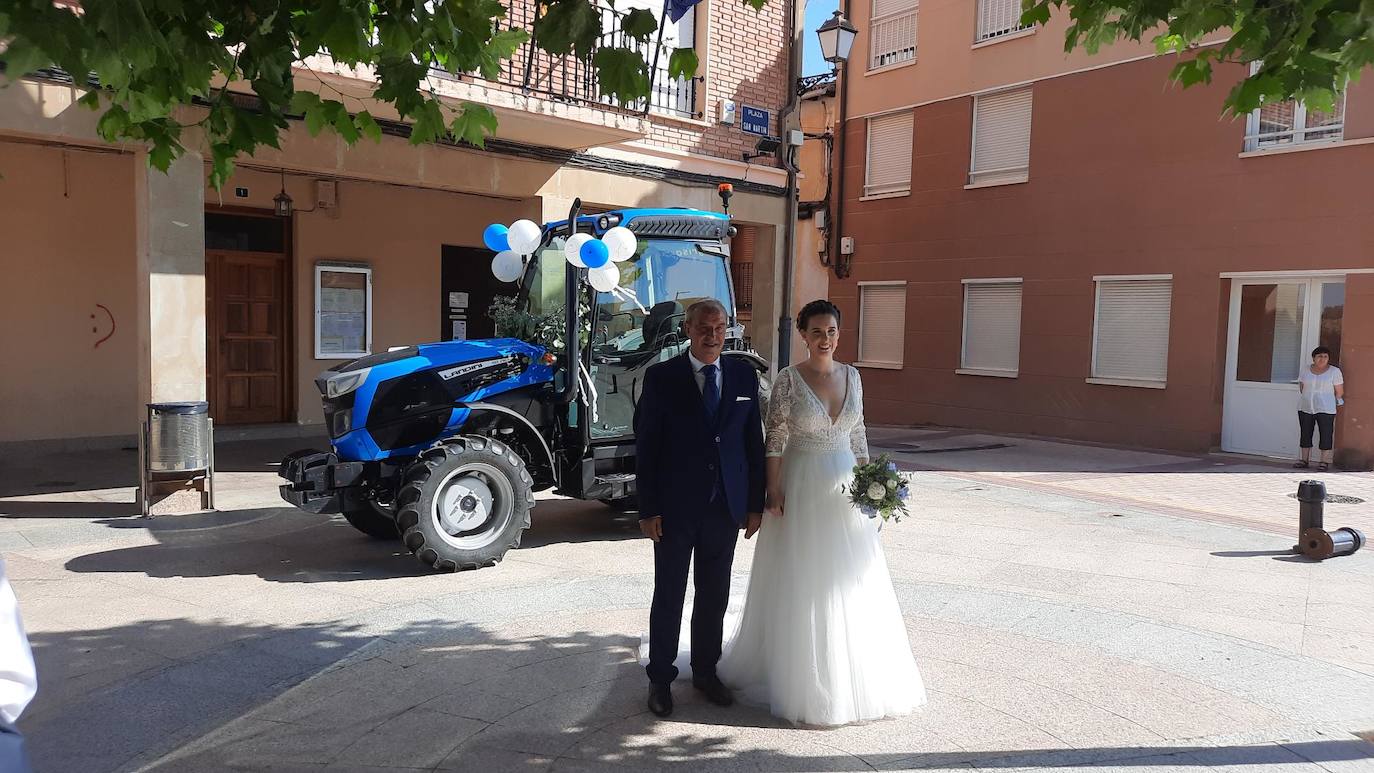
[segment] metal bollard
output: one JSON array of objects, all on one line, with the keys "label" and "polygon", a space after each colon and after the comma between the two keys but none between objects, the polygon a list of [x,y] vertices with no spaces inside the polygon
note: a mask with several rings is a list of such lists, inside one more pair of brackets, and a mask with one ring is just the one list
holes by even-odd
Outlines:
[{"label": "metal bollard", "polygon": [[1316,480],[1307,480],[1300,483],[1297,495],[1300,505],[1298,531],[1298,542],[1293,548],[1294,553],[1306,553],[1304,541],[1306,533],[1310,529],[1322,530],[1324,526],[1324,504],[1327,495],[1326,488],[1323,482]]},{"label": "metal bollard", "polygon": [[1331,557],[1353,554],[1363,546],[1367,538],[1359,531],[1348,526],[1329,533],[1321,529],[1312,529],[1305,533],[1302,541],[1303,553],[1310,558],[1321,560]]}]

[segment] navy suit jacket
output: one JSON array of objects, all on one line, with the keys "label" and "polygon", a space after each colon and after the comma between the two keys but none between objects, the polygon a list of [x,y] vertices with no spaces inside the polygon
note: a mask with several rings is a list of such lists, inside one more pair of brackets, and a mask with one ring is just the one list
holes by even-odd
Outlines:
[{"label": "navy suit jacket", "polygon": [[635,411],[636,453],[636,483],[641,518],[694,519],[707,512],[718,473],[729,512],[738,525],[744,526],[749,513],[762,512],[766,482],[764,441],[759,402],[757,373],[751,365],[735,357],[721,357],[721,396],[715,422],[708,422],[705,403],[686,353],[648,369]]}]

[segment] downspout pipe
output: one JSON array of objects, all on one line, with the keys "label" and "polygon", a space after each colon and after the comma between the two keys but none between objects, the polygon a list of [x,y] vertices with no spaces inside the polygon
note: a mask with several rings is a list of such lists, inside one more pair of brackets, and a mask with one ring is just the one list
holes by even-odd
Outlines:
[{"label": "downspout pipe", "polygon": [[795,254],[797,210],[799,195],[796,150],[790,143],[790,129],[800,128],[798,86],[800,75],[804,31],[801,10],[803,0],[789,0],[789,17],[792,39],[789,52],[787,89],[789,97],[784,112],[785,120],[780,119],[779,126],[782,136],[783,160],[787,175],[787,194],[784,227],[784,250],[781,283],[781,305],[778,323],[777,365],[779,369],[790,365],[792,286]]}]

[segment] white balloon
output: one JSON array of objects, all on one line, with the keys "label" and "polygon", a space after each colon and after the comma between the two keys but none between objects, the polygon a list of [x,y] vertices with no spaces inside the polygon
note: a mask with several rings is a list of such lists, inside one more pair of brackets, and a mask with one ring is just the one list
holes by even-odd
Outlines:
[{"label": "white balloon", "polygon": [[592,235],[585,233],[577,233],[567,239],[564,249],[565,256],[569,263],[578,268],[587,268],[586,264],[581,260],[580,253],[583,245],[594,238]]},{"label": "white balloon", "polygon": [[523,273],[524,263],[523,256],[513,251],[504,251],[496,254],[492,261],[492,273],[499,280],[503,282],[513,282],[519,279]]},{"label": "white balloon", "polygon": [[508,231],[508,244],[511,251],[521,254],[532,254],[538,247],[542,239],[542,231],[539,225],[527,219],[517,221],[511,225]]},{"label": "white balloon", "polygon": [[601,238],[606,244],[609,249],[612,261],[622,262],[633,257],[637,249],[637,239],[633,232],[623,226],[617,226],[608,230]]},{"label": "white balloon", "polygon": [[619,285],[620,277],[619,267],[613,263],[608,263],[602,267],[588,271],[588,283],[599,292],[608,292],[614,289]]}]

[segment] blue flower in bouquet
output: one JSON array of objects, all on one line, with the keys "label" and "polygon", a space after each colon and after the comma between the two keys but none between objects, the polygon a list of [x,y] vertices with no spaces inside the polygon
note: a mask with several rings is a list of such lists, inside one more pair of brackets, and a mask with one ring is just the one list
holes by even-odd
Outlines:
[{"label": "blue flower in bouquet", "polygon": [[887,470],[891,472],[896,472],[898,469],[897,465],[893,462],[888,462],[886,466]]},{"label": "blue flower in bouquet", "polygon": [[873,506],[865,505],[860,508],[862,513],[870,518],[873,518],[877,517],[878,512]]},{"label": "blue flower in bouquet", "polygon": [[909,495],[909,491],[907,487],[903,487],[898,490],[897,495],[899,499],[904,501],[908,499]]}]

